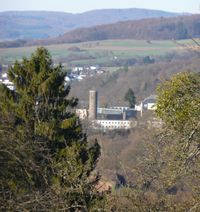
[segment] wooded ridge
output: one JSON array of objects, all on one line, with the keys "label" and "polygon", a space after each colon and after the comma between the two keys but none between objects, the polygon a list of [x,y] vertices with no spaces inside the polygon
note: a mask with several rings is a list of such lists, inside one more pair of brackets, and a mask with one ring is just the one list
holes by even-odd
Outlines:
[{"label": "wooded ridge", "polygon": [[174,40],[187,39],[193,37],[200,37],[200,15],[192,15],[190,16],[183,16],[174,18],[155,18],[139,20],[131,21],[126,21],[120,22],[113,24],[102,25],[86,28],[77,29],[66,33],[64,35],[53,38],[30,41],[22,40],[4,42],[0,43],[0,48],[13,47],[27,46],[40,45],[45,45],[67,43],[73,43],[82,42],[103,40],[114,39],[134,39],[151,41],[152,40]]},{"label": "wooded ridge", "polygon": [[60,12],[40,11],[20,11],[0,12],[0,25],[1,29],[0,34],[0,40],[4,40],[23,39],[41,39],[60,35],[68,31],[79,28],[92,26],[111,23],[115,23],[119,21],[136,20],[145,18],[160,17],[172,17],[182,15],[178,13],[174,13],[156,10],[138,9],[133,8],[131,9],[110,9],[94,10],[82,13],[76,14]]}]

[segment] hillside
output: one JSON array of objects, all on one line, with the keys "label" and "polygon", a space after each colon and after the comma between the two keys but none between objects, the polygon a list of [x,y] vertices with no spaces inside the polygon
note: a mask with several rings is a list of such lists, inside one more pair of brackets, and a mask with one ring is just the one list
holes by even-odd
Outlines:
[{"label": "hillside", "polygon": [[180,58],[175,56],[174,58],[166,61],[159,61],[153,64],[129,67],[128,70],[120,69],[117,71],[94,77],[89,80],[85,80],[78,82],[72,83],[71,90],[71,95],[79,98],[81,104],[86,105],[88,104],[88,94],[90,90],[95,88],[99,93],[99,102],[100,108],[107,105],[112,106],[116,105],[120,106],[125,105],[124,96],[128,88],[132,88],[134,91],[139,105],[141,100],[154,93],[156,89],[157,85],[165,79],[169,79],[170,76],[179,72],[184,71],[190,71],[199,72],[199,68],[200,64],[199,57],[192,56],[190,51],[184,56],[183,54]]},{"label": "hillside", "polygon": [[70,43],[90,41],[98,40],[117,39],[128,39],[151,40],[157,40],[178,39],[176,40],[182,39],[186,39],[192,37],[200,37],[200,15],[192,15],[190,16],[184,16],[173,18],[160,18],[146,19],[134,21],[129,21],[106,25],[96,26],[95,27],[79,29],[66,33],[62,36],[52,39],[47,40],[43,43]]},{"label": "hillside", "polygon": [[0,48],[16,47],[27,46],[50,45],[54,44],[73,43],[78,43],[82,42],[95,41],[117,39],[124,39],[145,40],[149,42],[149,44],[151,40],[176,40],[187,39],[192,37],[196,38],[200,37],[200,15],[183,16],[170,18],[156,18],[128,21],[119,22],[114,24],[101,25],[87,28],[82,28],[71,31],[57,37],[47,39],[29,40],[31,41],[25,40],[6,41],[0,43]]},{"label": "hillside", "polygon": [[84,27],[88,27],[97,25],[113,23],[121,21],[132,20],[136,20],[145,18],[160,17],[173,17],[181,14],[154,10],[138,9],[105,9],[103,10],[95,10],[77,14],[57,12],[48,12],[42,11],[38,12],[34,11],[22,11],[18,12],[14,11],[8,12],[0,12],[0,29],[1,27],[0,36],[0,40],[28,39],[49,38],[47,37],[57,36],[71,30]]}]

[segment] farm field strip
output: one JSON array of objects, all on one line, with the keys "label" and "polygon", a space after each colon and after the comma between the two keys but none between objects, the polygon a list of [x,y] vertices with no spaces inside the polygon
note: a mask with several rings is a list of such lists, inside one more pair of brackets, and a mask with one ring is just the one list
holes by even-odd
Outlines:
[{"label": "farm field strip", "polygon": [[[57,60],[73,56],[73,63],[78,62],[81,60],[88,60],[83,57],[88,56],[94,57],[93,61],[101,59],[99,57],[103,60],[112,56],[116,56],[124,58],[140,56],[165,54],[171,51],[177,50],[181,49],[179,45],[175,42],[171,40],[159,41],[153,41],[131,40],[107,40],[103,41],[97,41],[81,43],[65,44],[51,45],[45,46],[50,52],[53,58]],[[16,59],[20,60],[23,57],[28,57],[34,52],[37,47],[36,46],[32,47],[8,48],[0,48],[0,63],[13,63]],[[181,44],[188,44],[192,41],[188,40],[184,40],[180,41],[177,41]],[[79,51],[73,51],[69,49],[75,47],[79,49]],[[81,55],[84,59],[79,59]]]}]

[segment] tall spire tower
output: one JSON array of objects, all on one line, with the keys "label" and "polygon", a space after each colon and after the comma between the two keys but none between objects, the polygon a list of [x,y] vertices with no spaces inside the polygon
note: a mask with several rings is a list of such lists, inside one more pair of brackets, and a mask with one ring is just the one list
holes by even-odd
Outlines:
[{"label": "tall spire tower", "polygon": [[93,90],[90,90],[89,93],[89,119],[91,120],[95,120],[97,117],[97,91]]}]

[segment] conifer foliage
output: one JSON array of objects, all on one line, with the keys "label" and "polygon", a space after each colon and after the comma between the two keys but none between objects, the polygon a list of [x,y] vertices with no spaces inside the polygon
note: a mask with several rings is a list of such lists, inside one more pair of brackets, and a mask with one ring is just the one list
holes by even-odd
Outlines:
[{"label": "conifer foliage", "polygon": [[125,94],[124,99],[126,101],[128,101],[130,108],[134,108],[136,103],[136,98],[134,92],[130,87]]},{"label": "conifer foliage", "polygon": [[4,85],[0,85],[0,187],[0,210],[60,210],[73,211],[77,210],[86,211],[97,206],[100,198],[95,191],[95,185],[98,180],[98,176],[90,176],[95,167],[100,153],[100,147],[96,141],[89,147],[86,136],[82,131],[81,125],[78,118],[74,114],[72,109],[77,105],[77,98],[67,98],[71,87],[66,85],[64,79],[66,73],[63,73],[61,65],[54,67],[49,53],[47,49],[39,47],[30,59],[23,58],[22,62],[16,61],[13,67],[8,70],[9,79],[13,82],[15,87],[14,91],[10,90]]}]

